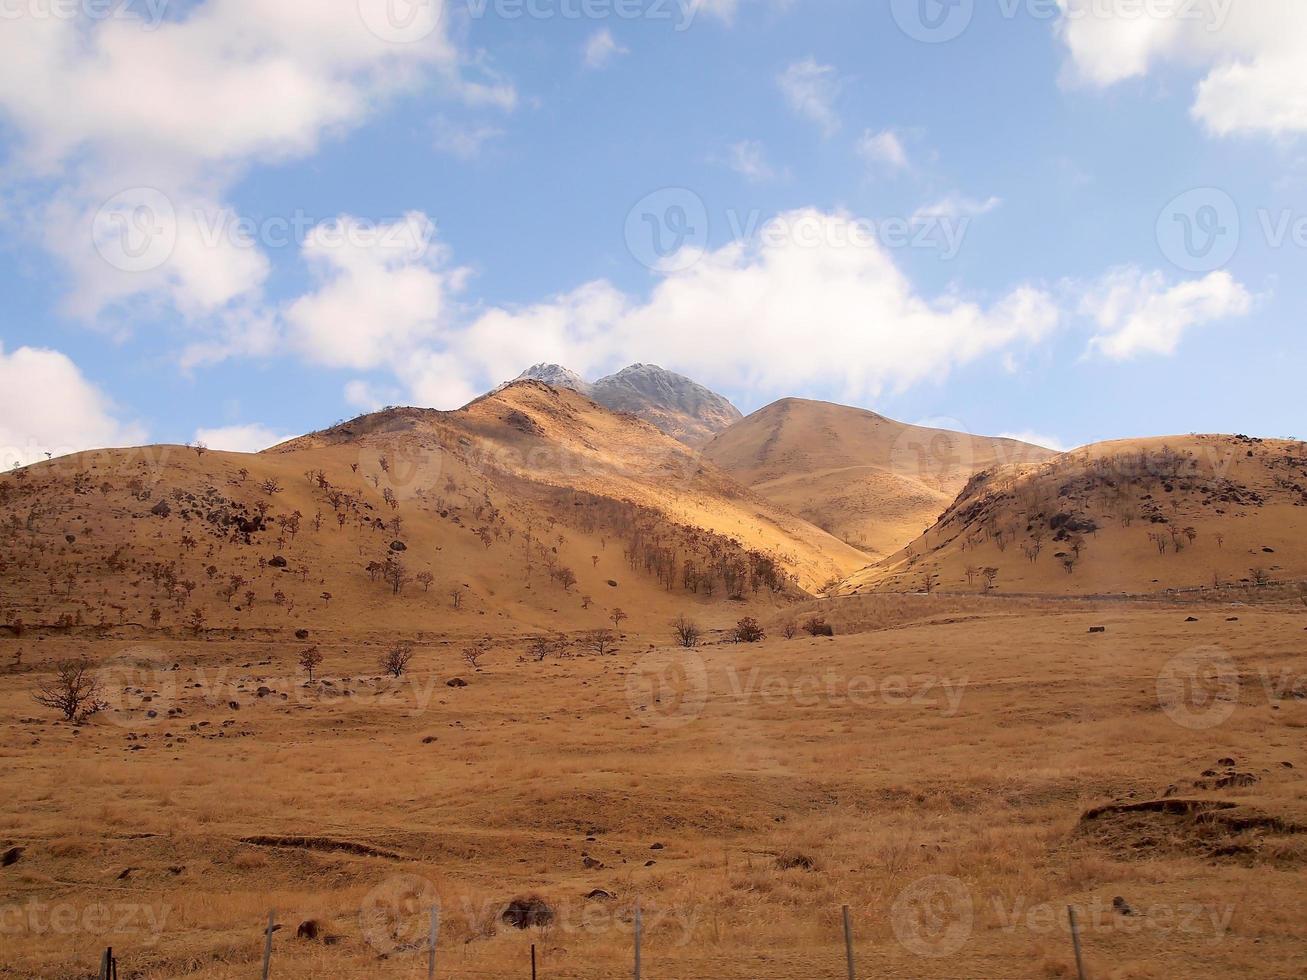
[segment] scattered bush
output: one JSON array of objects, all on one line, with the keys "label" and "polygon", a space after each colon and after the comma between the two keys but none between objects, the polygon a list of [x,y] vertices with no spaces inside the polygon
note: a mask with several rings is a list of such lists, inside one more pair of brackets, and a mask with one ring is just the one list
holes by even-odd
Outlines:
[{"label": "scattered bush", "polygon": [[833,628],[827,622],[824,617],[814,615],[804,622],[803,628],[810,636],[834,636]]},{"label": "scattered bush", "polygon": [[765,638],[765,631],[754,617],[745,617],[738,621],[733,631],[734,642],[753,643],[759,642]]},{"label": "scattered bush", "polygon": [[697,624],[681,614],[672,624],[675,640],[681,647],[689,649],[697,646],[701,636],[701,629]]}]

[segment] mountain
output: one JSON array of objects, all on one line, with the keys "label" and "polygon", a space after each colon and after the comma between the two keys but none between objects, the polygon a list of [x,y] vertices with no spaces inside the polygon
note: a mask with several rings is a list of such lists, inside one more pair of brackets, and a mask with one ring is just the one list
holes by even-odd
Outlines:
[{"label": "mountain", "polygon": [[[755,495],[646,422],[606,410],[576,392],[520,381],[454,412],[389,409],[249,455],[172,446],[86,452],[36,465],[0,479],[0,521],[25,530],[0,548],[0,593],[9,629],[160,629],[177,635],[216,629],[276,630],[312,623],[315,631],[390,629],[468,632],[599,628],[618,605],[638,624],[662,626],[675,615],[751,606],[764,609],[854,572],[865,560],[855,550]],[[398,592],[385,580],[396,559],[404,565]]]},{"label": "mountain", "polygon": [[649,422],[661,431],[689,445],[701,445],[718,432],[742,418],[742,414],[728,400],[686,377],[654,365],[635,364],[590,384],[574,372],[557,364],[541,363],[527,369],[516,380],[537,380],[554,387],[571,389],[590,397],[599,404],[614,411],[630,414]]},{"label": "mountain", "polygon": [[852,576],[839,588],[842,595],[865,591],[986,590],[985,569],[994,569],[990,588],[998,591],[1076,594],[1132,593],[1297,580],[1307,576],[1307,444],[1239,436],[1203,435],[1109,442],[1089,446],[1038,464],[1004,466],[976,475],[936,524],[903,550]]},{"label": "mountain", "polygon": [[654,365],[636,364],[594,382],[592,395],[596,401],[612,410],[630,413],[649,422],[662,431],[690,445],[700,445],[717,433],[741,419],[743,414],[725,398],[683,376]]},{"label": "mountain", "polygon": [[[589,396],[592,394],[592,386],[576,373],[560,365],[548,363],[539,363],[523,371],[514,381],[535,380],[554,387],[570,389]],[[500,387],[505,387],[513,382],[509,382]]]},{"label": "mountain", "polygon": [[788,398],[769,405],[722,432],[704,447],[705,457],[760,494],[871,555],[881,557],[898,550],[938,518],[974,473],[1000,463],[1045,460],[1055,455],[1052,451],[1021,442],[903,424],[866,410],[817,401]]}]

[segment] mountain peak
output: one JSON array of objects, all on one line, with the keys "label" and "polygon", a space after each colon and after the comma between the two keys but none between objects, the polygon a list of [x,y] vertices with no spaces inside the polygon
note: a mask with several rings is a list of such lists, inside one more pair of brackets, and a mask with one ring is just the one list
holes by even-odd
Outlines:
[{"label": "mountain peak", "polygon": [[589,395],[591,390],[591,385],[578,374],[565,367],[555,363],[542,362],[529,367],[513,381],[536,380],[555,387],[568,388]]},{"label": "mountain peak", "polygon": [[608,409],[637,416],[684,443],[698,445],[741,418],[742,414],[725,398],[686,377],[653,364],[635,363],[592,383],[585,381],[580,375],[558,364],[539,363],[522,372],[514,381],[535,380],[555,387],[571,389],[587,396]]}]

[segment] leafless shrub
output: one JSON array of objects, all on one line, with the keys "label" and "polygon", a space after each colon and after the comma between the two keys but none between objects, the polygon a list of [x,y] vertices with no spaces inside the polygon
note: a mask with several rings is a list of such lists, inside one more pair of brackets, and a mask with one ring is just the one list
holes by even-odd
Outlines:
[{"label": "leafless shrub", "polygon": [[683,615],[679,615],[671,624],[676,641],[681,647],[689,649],[697,646],[701,636],[701,629],[698,624]]},{"label": "leafless shrub", "polygon": [[381,670],[397,678],[404,674],[414,654],[412,643],[402,641],[395,644],[384,653],[380,661]]},{"label": "leafless shrub", "polygon": [[63,661],[56,664],[54,679],[48,684],[41,685],[33,695],[34,700],[39,704],[61,712],[65,719],[80,723],[103,706],[100,696],[99,682],[92,672],[92,666],[89,660],[82,658],[73,660]]}]

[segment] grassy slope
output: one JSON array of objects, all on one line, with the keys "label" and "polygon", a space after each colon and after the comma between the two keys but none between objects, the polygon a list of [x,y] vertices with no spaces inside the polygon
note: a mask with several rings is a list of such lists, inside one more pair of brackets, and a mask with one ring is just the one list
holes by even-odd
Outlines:
[{"label": "grassy slope", "polygon": [[718,435],[704,450],[705,456],[762,495],[877,558],[890,554],[917,536],[937,518],[976,471],[1002,463],[1043,461],[1053,453],[1024,443],[906,425],[860,409],[800,399],[784,399],[757,412]]},{"label": "grassy slope", "polygon": [[[966,569],[998,568],[996,587],[1001,591],[1069,594],[1130,593],[1251,583],[1258,568],[1274,581],[1307,578],[1307,449],[1300,443],[1221,436],[1187,436],[1103,443],[1070,453],[1040,465],[1003,468],[970,485],[935,525],[905,549],[847,579],[840,592],[924,590],[927,576],[946,590],[980,591],[984,578]],[[1081,553],[1068,574],[1063,558],[1074,558],[1077,542]],[[1069,517],[1084,527],[1078,532],[1061,524]],[[1165,552],[1160,552],[1156,536],[1163,536]]]}]

